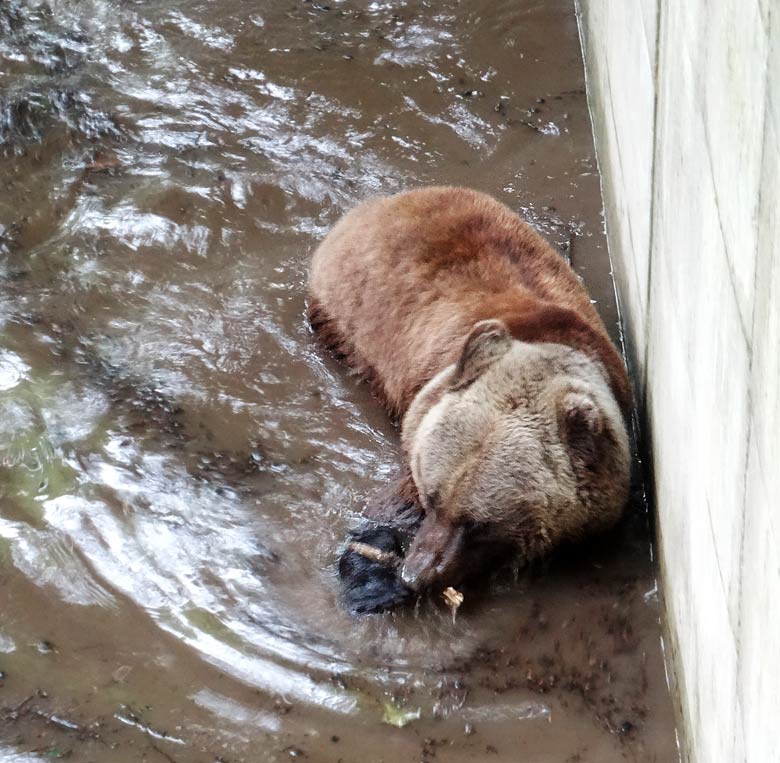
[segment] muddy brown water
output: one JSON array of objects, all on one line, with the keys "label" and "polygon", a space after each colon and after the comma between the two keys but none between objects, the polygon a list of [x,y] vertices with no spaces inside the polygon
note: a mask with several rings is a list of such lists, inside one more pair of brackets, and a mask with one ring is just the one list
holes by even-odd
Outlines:
[{"label": "muddy brown water", "polygon": [[339,607],[336,562],[340,545],[367,498],[390,478],[397,465],[397,434],[361,384],[318,348],[304,321],[306,264],[315,244],[344,210],[366,196],[434,183],[462,184],[490,192],[525,216],[551,240],[584,278],[616,340],[619,336],[573,6],[566,0],[248,2],[244,0],[2,0],[0,24],[0,760],[155,761],[527,761],[556,763],[678,760],[645,504],[639,483],[625,523],[613,534],[531,569],[505,572],[470,590],[455,622],[440,602],[424,600],[412,611],[353,619]]}]

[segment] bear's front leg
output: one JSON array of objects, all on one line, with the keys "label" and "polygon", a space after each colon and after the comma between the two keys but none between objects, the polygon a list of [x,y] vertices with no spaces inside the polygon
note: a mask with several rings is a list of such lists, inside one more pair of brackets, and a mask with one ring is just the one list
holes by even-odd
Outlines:
[{"label": "bear's front leg", "polygon": [[423,512],[419,502],[416,488],[409,472],[405,471],[400,477],[376,495],[363,511],[371,523],[369,527],[351,534],[339,563],[339,575],[344,586],[343,597],[346,607],[355,614],[365,614],[389,610],[406,602],[412,596],[412,591],[401,579],[400,574],[402,561],[409,544],[423,518]]}]

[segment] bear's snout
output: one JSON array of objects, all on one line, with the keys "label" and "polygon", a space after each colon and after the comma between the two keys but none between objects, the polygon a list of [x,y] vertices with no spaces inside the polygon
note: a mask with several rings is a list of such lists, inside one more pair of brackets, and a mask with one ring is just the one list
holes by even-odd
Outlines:
[{"label": "bear's snout", "polygon": [[401,570],[401,578],[408,587],[417,592],[438,583],[447,583],[447,577],[452,574],[457,565],[463,549],[466,532],[464,526],[454,524],[438,516],[435,512],[428,513],[419,528],[410,546]]}]

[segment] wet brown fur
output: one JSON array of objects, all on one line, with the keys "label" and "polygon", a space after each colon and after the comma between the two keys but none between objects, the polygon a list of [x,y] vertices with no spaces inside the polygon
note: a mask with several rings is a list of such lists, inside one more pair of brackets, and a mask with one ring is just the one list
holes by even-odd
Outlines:
[{"label": "wet brown fur", "polygon": [[[435,187],[368,201],[350,212],[335,226],[322,246],[339,247],[341,262],[376,254],[379,266],[370,279],[358,276],[335,283],[317,275],[316,263],[310,286],[308,317],[320,339],[370,384],[372,390],[393,418],[400,420],[416,394],[437,372],[457,360],[466,336],[477,321],[495,318],[505,322],[514,338],[527,342],[553,342],[573,347],[601,362],[607,371],[611,387],[624,413],[630,408],[631,394],[625,367],[587,293],[572,270],[540,235],[502,204],[484,194],[461,188]],[[390,266],[379,254],[388,250],[402,254]],[[350,270],[348,262],[335,278]]]},{"label": "wet brown fur", "polygon": [[[470,520],[493,528],[496,542],[512,541],[529,559],[561,542],[610,525],[620,515],[627,491],[629,457],[624,423],[617,406],[626,414],[632,400],[624,364],[579,279],[552,247],[508,208],[484,194],[460,188],[435,187],[367,201],[338,221],[313,256],[308,317],[318,336],[364,378],[393,418],[404,418],[402,438],[406,463],[404,476],[369,507],[367,513],[379,521],[423,520],[403,564],[409,580],[431,580],[426,570],[449,576],[447,550],[463,536],[461,528]],[[500,397],[516,391],[537,408],[521,424],[508,413],[493,419],[466,417],[442,419],[445,391],[449,407],[468,399],[468,388],[475,379],[493,379],[496,387],[481,390],[491,399],[473,398],[464,404],[493,417]],[[553,372],[545,357],[576,364],[569,373]],[[558,390],[556,402],[543,402],[544,392]],[[527,472],[534,459],[540,459],[538,471]],[[516,364],[508,377],[498,370]],[[486,438],[475,448],[476,437]]]}]

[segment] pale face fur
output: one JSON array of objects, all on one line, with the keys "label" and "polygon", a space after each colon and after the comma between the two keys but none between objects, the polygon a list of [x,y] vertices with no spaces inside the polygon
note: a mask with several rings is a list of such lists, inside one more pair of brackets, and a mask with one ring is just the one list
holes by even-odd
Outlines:
[{"label": "pale face fur", "polygon": [[484,321],[476,325],[465,344],[460,361],[441,372],[420,391],[403,420],[402,440],[426,516],[405,560],[403,578],[414,587],[442,582],[468,551],[468,535],[475,526],[483,536],[512,542],[526,558],[536,557],[561,542],[613,524],[619,516],[627,499],[630,462],[628,442],[623,419],[600,364],[582,353],[559,344],[528,344],[512,339],[501,321]]}]

